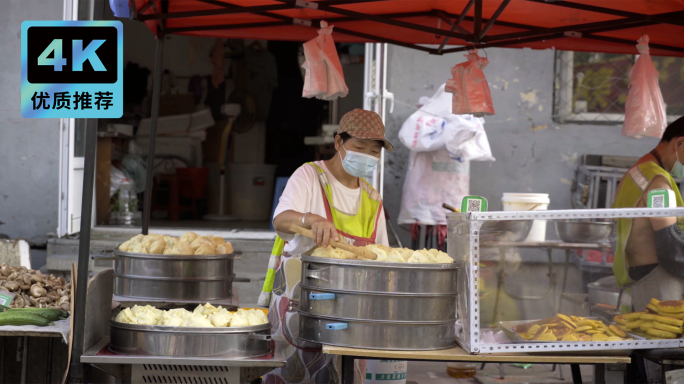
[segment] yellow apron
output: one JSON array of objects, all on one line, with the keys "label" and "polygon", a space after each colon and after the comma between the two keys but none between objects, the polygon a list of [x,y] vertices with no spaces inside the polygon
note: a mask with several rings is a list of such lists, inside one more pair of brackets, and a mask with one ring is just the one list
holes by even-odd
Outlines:
[{"label": "yellow apron", "polygon": [[[301,280],[301,255],[290,255],[283,251],[285,243],[279,236],[275,241],[264,286],[258,304],[270,303],[268,316],[272,326],[272,336],[275,341],[275,348],[283,349],[287,360],[286,366],[272,371],[263,377],[264,383],[340,383],[340,360],[338,356],[322,354],[319,344],[298,341],[297,337],[299,330],[299,284]],[[360,206],[355,216],[336,210],[332,193],[327,176],[323,169],[312,163],[307,163],[316,169],[320,186],[325,197],[326,218],[335,224],[336,228],[348,243],[360,246],[375,243],[377,232],[377,226],[382,210],[382,202],[378,193],[364,180],[360,178],[361,198]],[[365,363],[355,371],[355,382],[363,382]]]}]

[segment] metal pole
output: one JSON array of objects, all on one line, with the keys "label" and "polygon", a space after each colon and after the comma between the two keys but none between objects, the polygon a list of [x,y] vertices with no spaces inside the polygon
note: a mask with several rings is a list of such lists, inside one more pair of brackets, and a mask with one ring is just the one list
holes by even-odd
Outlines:
[{"label": "metal pole", "polygon": [[149,231],[149,226],[151,214],[153,179],[157,125],[158,120],[161,88],[161,83],[164,42],[165,36],[161,33],[157,38],[156,47],[155,68],[154,72],[152,98],[151,123],[147,156],[147,166],[146,183],[142,222],[142,234],[147,235]]},{"label": "metal pole", "polygon": [[97,134],[97,119],[87,119],[85,130],[85,146],[84,175],[82,197],[82,206],[76,286],[76,299],[74,308],[73,349],[70,371],[71,377],[79,382],[83,381],[83,367],[79,360],[84,351],[84,338],[85,324],[86,298],[89,269],[89,255],[93,200],[96,156]]}]

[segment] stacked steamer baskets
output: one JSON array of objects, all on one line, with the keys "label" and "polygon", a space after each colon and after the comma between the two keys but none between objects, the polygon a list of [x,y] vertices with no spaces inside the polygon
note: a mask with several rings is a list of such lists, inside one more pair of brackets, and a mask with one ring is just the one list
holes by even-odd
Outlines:
[{"label": "stacked steamer baskets", "polygon": [[433,350],[455,347],[455,333],[457,281],[457,264],[420,264],[325,258],[302,255],[302,272],[300,306],[299,312],[300,318],[299,339],[306,341],[341,346],[373,349],[396,350]]},{"label": "stacked steamer baskets", "polygon": [[232,284],[235,279],[233,271],[234,254],[231,244],[227,243],[221,250],[228,250],[224,253],[212,254],[193,254],[195,250],[191,247],[186,250],[180,247],[173,249],[175,254],[151,253],[136,253],[142,248],[126,247],[124,243],[119,250],[113,252],[115,263],[115,281],[114,294],[123,301],[143,301],[180,303],[198,303],[215,302],[232,298]]},{"label": "stacked steamer baskets", "polygon": [[[236,280],[233,271],[234,252],[229,242],[211,249],[222,251],[217,254],[200,254],[194,242],[195,235],[186,243],[195,245],[195,249],[176,246],[171,253],[138,253],[143,248],[128,247],[125,243],[113,253],[115,263],[115,299],[129,304],[148,305],[170,309],[184,308],[191,311],[199,304],[211,303],[217,306],[222,304],[233,312],[238,307],[232,300],[232,282]],[[268,355],[271,350],[270,323],[251,326],[217,326],[213,327],[157,325],[119,322],[113,317],[110,321],[111,333],[109,350],[119,354],[173,357],[209,357],[242,358]],[[186,234],[179,239],[168,239],[168,247],[190,235]],[[161,251],[150,247],[142,250],[152,252]]]}]

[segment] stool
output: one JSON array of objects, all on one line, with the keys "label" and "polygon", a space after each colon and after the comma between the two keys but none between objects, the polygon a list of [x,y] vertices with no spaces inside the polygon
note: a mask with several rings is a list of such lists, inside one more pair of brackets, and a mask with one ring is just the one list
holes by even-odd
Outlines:
[{"label": "stool", "polygon": [[271,215],[270,224],[271,230],[274,230],[273,223],[273,216],[276,208],[289,179],[289,177],[277,177],[275,181],[274,195],[273,199]]},{"label": "stool", "polygon": [[[163,174],[155,177],[154,189],[155,197],[153,200],[152,208],[152,212],[159,211],[164,211],[168,212],[169,221],[179,221],[181,212],[190,212],[193,218],[197,218],[197,207],[195,199],[191,199],[190,205],[180,205],[180,184],[178,175],[174,174]],[[164,199],[166,204],[159,202],[160,192],[166,192],[168,195],[168,199]]]}]

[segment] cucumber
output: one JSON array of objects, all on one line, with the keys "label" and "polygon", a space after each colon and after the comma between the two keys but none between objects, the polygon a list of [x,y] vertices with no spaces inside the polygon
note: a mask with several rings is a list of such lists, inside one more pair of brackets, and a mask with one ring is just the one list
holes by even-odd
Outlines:
[{"label": "cucumber", "polygon": [[52,308],[14,308],[7,311],[10,313],[29,313],[39,315],[48,319],[54,321],[65,319],[69,317],[69,313],[60,309]]},{"label": "cucumber", "polygon": [[45,317],[35,314],[27,312],[17,312],[8,311],[0,313],[0,326],[9,325],[19,325],[17,326],[25,325],[46,326],[55,324],[51,320]]}]

